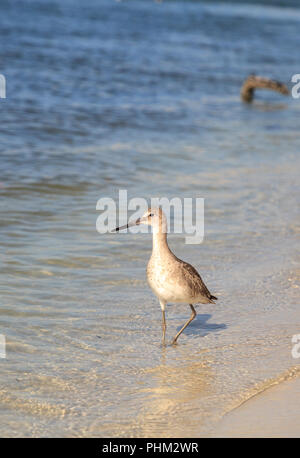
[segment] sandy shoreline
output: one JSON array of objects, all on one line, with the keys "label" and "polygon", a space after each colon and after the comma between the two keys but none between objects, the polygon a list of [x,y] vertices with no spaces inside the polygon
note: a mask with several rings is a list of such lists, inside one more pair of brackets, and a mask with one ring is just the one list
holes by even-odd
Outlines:
[{"label": "sandy shoreline", "polygon": [[300,377],[297,377],[272,387],[249,400],[239,407],[223,417],[213,435],[215,437],[300,437]]}]

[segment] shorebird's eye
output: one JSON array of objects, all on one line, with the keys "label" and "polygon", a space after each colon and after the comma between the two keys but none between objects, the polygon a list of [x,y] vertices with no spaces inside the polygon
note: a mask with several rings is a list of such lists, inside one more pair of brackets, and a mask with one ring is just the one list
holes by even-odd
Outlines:
[{"label": "shorebird's eye", "polygon": [[149,213],[149,217],[153,217],[154,215],[152,212],[150,215]]}]

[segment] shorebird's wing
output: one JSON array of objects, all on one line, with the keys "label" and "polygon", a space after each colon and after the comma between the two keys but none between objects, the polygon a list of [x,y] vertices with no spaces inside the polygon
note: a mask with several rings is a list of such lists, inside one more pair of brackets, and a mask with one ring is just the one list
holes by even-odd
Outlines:
[{"label": "shorebird's wing", "polygon": [[214,303],[214,300],[217,300],[217,298],[211,294],[206,286],[203,281],[200,275],[195,268],[191,265],[181,260],[180,261],[181,266],[182,270],[182,273],[189,285],[189,286],[194,293],[195,297],[202,297],[208,301],[206,302]]}]

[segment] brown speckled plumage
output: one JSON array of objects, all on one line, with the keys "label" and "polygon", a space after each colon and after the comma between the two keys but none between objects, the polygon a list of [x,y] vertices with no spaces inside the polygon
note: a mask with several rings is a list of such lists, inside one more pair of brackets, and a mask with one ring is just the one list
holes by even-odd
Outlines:
[{"label": "brown speckled plumage", "polygon": [[213,303],[217,298],[210,293],[196,269],[191,265],[177,258],[171,251],[167,242],[167,224],[166,219],[161,209],[149,209],[147,214],[152,214],[151,223],[153,227],[153,246],[152,253],[147,268],[147,276],[148,282],[155,295],[158,297],[163,313],[163,323],[165,320],[165,305],[170,302],[176,303],[188,303],[192,309],[192,317],[174,338],[173,343],[176,343],[177,339],[183,330],[196,315],[195,309],[192,304],[203,303]]},{"label": "brown speckled plumage", "polygon": [[153,229],[153,246],[152,253],[147,268],[147,279],[150,286],[156,296],[158,297],[162,311],[163,345],[165,342],[166,322],[165,315],[165,307],[167,303],[188,303],[192,312],[190,318],[175,336],[172,343],[175,344],[179,336],[196,316],[196,312],[193,305],[199,303],[213,303],[217,298],[210,293],[199,274],[193,266],[177,258],[171,251],[167,242],[167,221],[165,216],[160,208],[149,208],[143,217],[134,222],[115,230],[118,231],[126,228],[132,225],[139,224],[151,225]]}]

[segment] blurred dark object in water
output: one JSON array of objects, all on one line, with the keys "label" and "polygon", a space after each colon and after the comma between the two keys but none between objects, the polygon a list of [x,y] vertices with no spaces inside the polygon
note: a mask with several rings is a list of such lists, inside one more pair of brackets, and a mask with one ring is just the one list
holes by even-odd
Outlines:
[{"label": "blurred dark object in water", "polygon": [[273,90],[279,92],[284,95],[288,95],[289,91],[286,85],[280,82],[272,80],[271,79],[258,76],[251,74],[244,82],[241,91],[241,97],[243,101],[248,103],[252,102],[254,96],[254,92],[256,88],[264,89],[268,89]]}]

